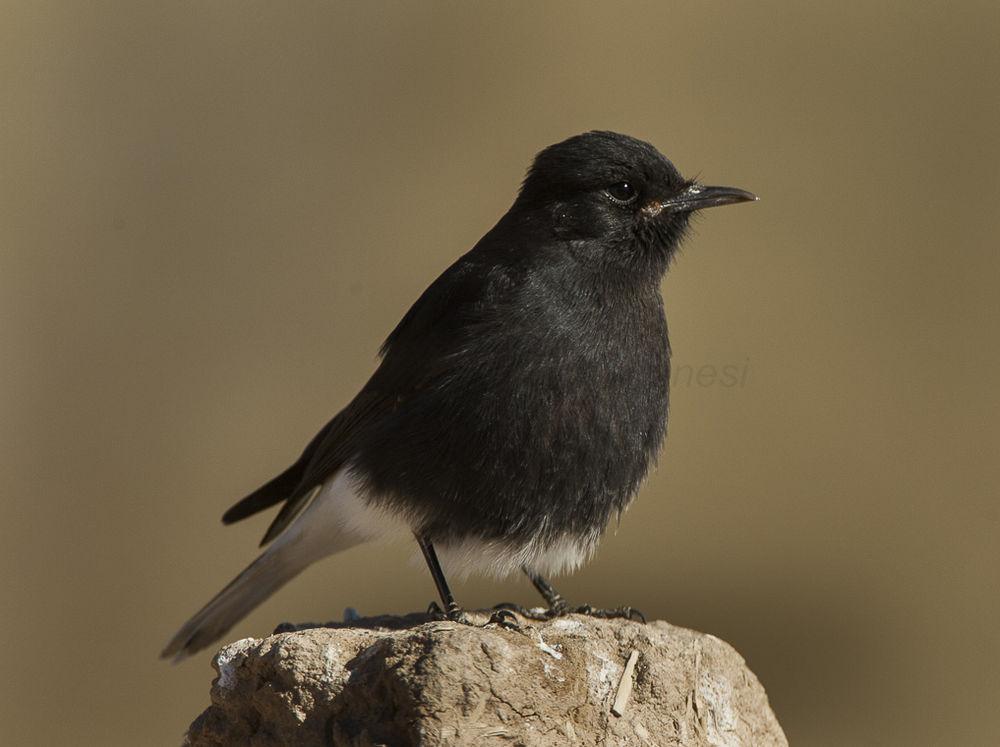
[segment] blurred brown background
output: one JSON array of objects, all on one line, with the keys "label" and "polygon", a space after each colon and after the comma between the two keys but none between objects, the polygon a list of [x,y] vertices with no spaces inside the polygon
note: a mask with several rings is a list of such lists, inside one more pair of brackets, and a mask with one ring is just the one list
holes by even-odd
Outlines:
[{"label": "blurred brown background", "polygon": [[[267,518],[223,529],[222,510],[281,468],[368,377],[378,345],[422,289],[505,212],[535,151],[591,127],[621,130],[655,142],[687,174],[754,190],[761,203],[707,213],[663,285],[677,363],[696,375],[675,382],[670,436],[660,467],[593,564],[559,586],[572,599],[600,604],[633,603],[654,617],[714,633],[736,645],[762,680],[793,745],[990,745],[1000,743],[998,488],[1000,147],[1000,4],[982,3],[371,4],[309,3],[4,3],[0,12],[0,383],[2,434],[3,741],[8,744],[173,744],[208,701],[209,653],[174,668],[156,657],[181,622],[252,558]],[[266,634],[278,621],[330,619],[350,604],[367,613],[423,609],[435,594],[425,569],[407,564],[413,548],[369,546],[317,565],[237,627],[231,637]],[[526,583],[471,580],[456,589],[468,606],[535,598]],[[737,387],[697,381],[701,366],[746,370]]]}]

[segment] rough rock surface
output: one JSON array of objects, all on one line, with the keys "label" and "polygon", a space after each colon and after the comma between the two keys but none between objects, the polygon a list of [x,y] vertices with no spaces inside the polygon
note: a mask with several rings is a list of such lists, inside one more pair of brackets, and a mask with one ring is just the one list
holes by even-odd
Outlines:
[{"label": "rough rock surface", "polygon": [[[542,623],[525,623],[521,633],[497,627],[477,628],[415,616],[359,619],[323,627],[303,626],[262,639],[242,639],[223,648],[212,662],[219,675],[212,684],[211,705],[189,728],[186,745],[326,745],[368,747],[379,745],[722,745],[726,747],[788,745],[761,685],[736,651],[718,638],[656,621],[648,624],[573,616]],[[629,659],[634,659],[631,675],[627,677]]]}]

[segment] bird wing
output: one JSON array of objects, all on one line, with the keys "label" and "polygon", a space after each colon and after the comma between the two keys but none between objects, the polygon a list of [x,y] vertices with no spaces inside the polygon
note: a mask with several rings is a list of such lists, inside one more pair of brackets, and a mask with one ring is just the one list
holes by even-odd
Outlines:
[{"label": "bird wing", "polygon": [[232,524],[287,499],[301,482],[307,468],[318,445],[334,424],[336,418],[329,423],[313,438],[297,461],[282,473],[239,501],[224,513],[222,518],[223,524]]},{"label": "bird wing", "polygon": [[299,514],[315,493],[314,489],[342,467],[352,454],[352,436],[358,428],[370,419],[378,416],[380,410],[387,405],[387,397],[364,389],[350,404],[323,427],[307,446],[297,461],[282,473],[239,501],[224,513],[223,523],[231,524],[284,501],[284,504],[263,537],[261,546],[268,544]]},{"label": "bird wing", "polygon": [[296,486],[288,496],[286,501],[265,534],[261,542],[262,546],[270,542],[283,531],[315,495],[315,489],[341,468],[351,457],[355,448],[353,436],[359,428],[377,417],[389,407],[390,399],[378,393],[364,390],[322,430],[313,441],[312,448],[307,450],[309,456]]},{"label": "bird wing", "polygon": [[405,404],[410,397],[429,385],[449,368],[448,360],[463,327],[475,320],[489,294],[484,286],[507,285],[507,277],[485,271],[471,251],[445,271],[417,300],[386,340],[380,351],[382,363],[359,394],[315,436],[292,466],[232,506],[222,517],[225,524],[233,523],[283,501],[283,505],[262,539],[261,547],[279,535],[305,507],[316,493],[315,488],[344,466],[357,450],[356,434],[368,425]]}]

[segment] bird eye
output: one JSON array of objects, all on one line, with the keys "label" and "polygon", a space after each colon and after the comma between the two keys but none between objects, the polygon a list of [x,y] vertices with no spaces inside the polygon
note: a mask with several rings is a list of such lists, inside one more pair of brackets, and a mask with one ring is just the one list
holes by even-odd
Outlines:
[{"label": "bird eye", "polygon": [[628,204],[634,201],[638,195],[638,191],[634,185],[628,182],[621,182],[610,186],[606,191],[610,198],[615,202],[621,204]]}]

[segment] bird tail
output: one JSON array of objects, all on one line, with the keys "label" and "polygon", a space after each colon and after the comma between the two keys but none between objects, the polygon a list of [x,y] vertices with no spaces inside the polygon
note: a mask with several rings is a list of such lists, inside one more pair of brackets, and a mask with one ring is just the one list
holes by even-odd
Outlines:
[{"label": "bird tail", "polygon": [[286,544],[269,548],[244,570],[188,621],[179,630],[162,651],[161,658],[174,657],[175,662],[183,660],[217,640],[239,621],[305,568],[313,559],[298,558],[296,553],[289,552],[294,546]]},{"label": "bird tail", "polygon": [[187,622],[181,628],[162,651],[161,656],[179,661],[204,648],[223,636],[229,629],[309,565],[325,556],[348,549],[375,537],[386,523],[357,493],[357,489],[348,473],[340,472],[333,479],[309,492],[307,504],[266,550]]}]

